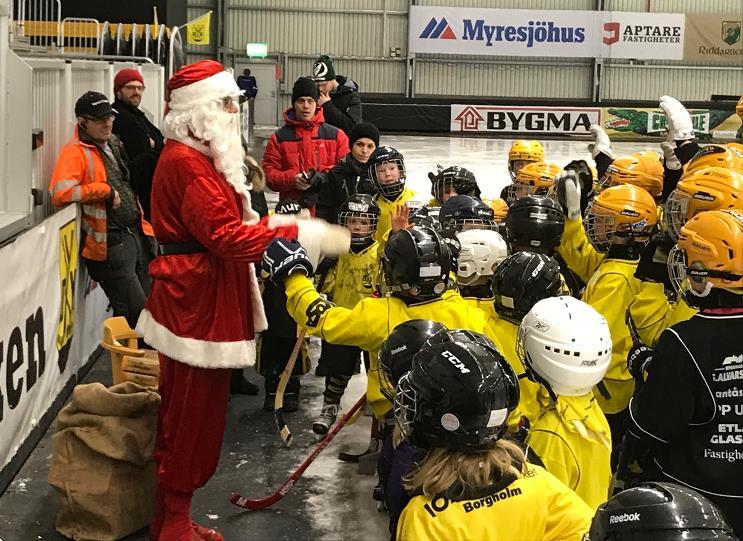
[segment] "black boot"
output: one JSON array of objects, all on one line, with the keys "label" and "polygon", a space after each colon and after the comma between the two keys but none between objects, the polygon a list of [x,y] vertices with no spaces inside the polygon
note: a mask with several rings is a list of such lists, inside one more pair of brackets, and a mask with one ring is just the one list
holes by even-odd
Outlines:
[{"label": "black boot", "polygon": [[230,394],[241,394],[254,396],[258,394],[259,390],[258,386],[246,379],[242,369],[231,369]]}]

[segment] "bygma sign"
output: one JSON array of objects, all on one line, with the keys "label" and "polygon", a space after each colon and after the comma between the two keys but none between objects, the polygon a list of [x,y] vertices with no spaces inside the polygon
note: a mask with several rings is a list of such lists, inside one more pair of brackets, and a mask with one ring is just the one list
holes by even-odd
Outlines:
[{"label": "bygma sign", "polygon": [[600,109],[529,107],[472,106],[460,105],[452,105],[451,126],[451,131],[471,131],[509,133],[542,134],[587,134],[591,125],[599,122],[600,116]]}]

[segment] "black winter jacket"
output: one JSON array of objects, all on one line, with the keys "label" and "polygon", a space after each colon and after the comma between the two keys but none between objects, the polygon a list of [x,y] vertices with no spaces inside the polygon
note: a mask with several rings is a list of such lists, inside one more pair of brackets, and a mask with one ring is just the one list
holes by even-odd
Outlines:
[{"label": "black winter jacket", "polygon": [[146,219],[150,220],[150,194],[155,167],[164,143],[163,137],[159,130],[151,123],[140,109],[132,107],[117,99],[112,103],[118,114],[113,123],[113,133],[119,137],[125,148],[130,160],[131,184],[140,201]]},{"label": "black winter jacket", "polygon": [[338,128],[344,131],[346,135],[350,137],[351,131],[356,124],[362,121],[362,106],[357,83],[343,76],[337,76],[336,79],[338,86],[335,91],[330,93],[331,100],[322,105],[325,122]]},{"label": "black winter jacket", "polygon": [[358,163],[349,152],[332,170],[323,174],[316,207],[316,217],[321,218],[330,223],[337,223],[338,212],[342,203],[349,197],[357,193],[365,193],[373,195],[377,192],[369,179],[366,165]]}]

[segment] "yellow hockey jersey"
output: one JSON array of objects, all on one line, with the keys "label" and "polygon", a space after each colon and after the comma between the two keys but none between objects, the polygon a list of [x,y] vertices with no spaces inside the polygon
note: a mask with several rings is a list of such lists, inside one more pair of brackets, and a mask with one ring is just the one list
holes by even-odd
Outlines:
[{"label": "yellow hockey jersey", "polygon": [[603,411],[609,415],[625,410],[634,391],[634,381],[627,368],[627,355],[633,343],[626,322],[626,311],[639,292],[641,283],[634,275],[638,262],[620,259],[604,259],[587,284],[582,300],[597,310],[607,321],[612,336],[612,354],[610,364],[603,381],[611,397],[608,401],[598,388],[594,389],[595,396]]},{"label": "yellow hockey jersey", "polygon": [[566,219],[564,231],[561,237],[561,244],[556,250],[568,266],[583,282],[587,283],[593,274],[599,266],[605,255],[599,252],[590,244],[584,230],[581,217],[576,219]]},{"label": "yellow hockey jersey", "polygon": [[487,315],[478,309],[468,306],[456,291],[445,291],[440,298],[409,306],[397,297],[364,298],[351,309],[335,306],[320,296],[306,276],[297,273],[286,278],[284,283],[287,297],[287,311],[299,325],[305,327],[310,334],[319,336],[328,343],[357,346],[370,353],[371,365],[368,376],[367,389],[367,399],[378,419],[382,419],[392,406],[382,394],[379,386],[378,353],[381,344],[398,324],[414,319],[426,319],[439,322],[451,329],[462,328],[482,333],[492,340],[501,352],[502,347],[489,322]]},{"label": "yellow hockey jersey", "polygon": [[410,188],[406,187],[404,189],[394,202],[390,202],[385,198],[378,195],[375,199],[380,209],[380,215],[375,234],[373,238],[383,246],[385,234],[391,230],[392,224],[392,217],[397,207],[404,204],[414,197],[414,193]]},{"label": "yellow hockey jersey", "polygon": [[378,250],[379,244],[375,242],[359,253],[349,252],[340,256],[336,265],[328,274],[326,282],[333,282],[330,289],[332,301],[337,307],[352,308],[361,300],[370,296],[374,293],[378,275],[379,267]]},{"label": "yellow hockey jersey", "polygon": [[664,330],[676,323],[690,319],[697,311],[680,299],[675,303],[670,303],[665,296],[663,284],[640,281],[640,292],[628,309],[642,342],[651,346],[655,345]]},{"label": "yellow hockey jersey", "polygon": [[541,414],[532,425],[526,441],[541,459],[546,469],[580,496],[592,510],[596,510],[598,505],[608,500],[612,477],[610,461],[612,445],[610,428],[604,414],[596,402],[592,392],[582,396],[559,396],[556,405],[549,397],[545,388],[540,388],[539,401],[542,407]]},{"label": "yellow hockey jersey", "polygon": [[398,524],[396,537],[398,541],[483,541],[487,540],[512,541],[580,541],[590,526],[593,512],[576,494],[543,468],[535,465],[527,465],[527,470],[522,476],[504,488],[494,489],[492,494],[477,499],[457,501],[452,501],[442,496],[432,500],[420,495],[414,497],[404,509]]}]

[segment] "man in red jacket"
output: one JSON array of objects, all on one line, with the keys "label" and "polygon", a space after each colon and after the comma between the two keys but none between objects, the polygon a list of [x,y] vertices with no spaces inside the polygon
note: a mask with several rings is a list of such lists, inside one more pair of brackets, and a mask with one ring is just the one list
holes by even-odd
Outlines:
[{"label": "man in red jacket", "polygon": [[308,77],[300,77],[293,86],[292,95],[293,106],[284,112],[285,125],[276,131],[271,137],[264,153],[262,165],[266,174],[266,182],[269,188],[279,193],[279,200],[294,199],[313,211],[319,187],[312,184],[312,173],[331,170],[349,151],[348,139],[344,132],[335,127],[325,123],[322,108],[317,106],[318,90],[314,81]]},{"label": "man in red jacket", "polygon": [[249,188],[243,169],[243,154],[238,128],[238,98],[241,93],[230,73],[218,62],[206,60],[182,67],[168,82],[168,111],[163,122],[163,133],[167,139],[154,173],[152,195],[153,230],[160,244],[158,257],[150,264],[151,291],[136,328],[159,353],[161,403],[155,452],[157,467],[157,505],[150,532],[151,539],[162,541],[224,541],[220,534],[191,522],[190,507],[193,492],[206,483],[216,469],[224,430],[231,368],[241,368],[255,364],[255,332],[267,329],[253,263],[260,260],[268,242],[277,237],[308,242],[318,251],[344,253],[350,247],[350,236],[319,220],[300,220],[282,216],[260,219],[251,207]]}]

